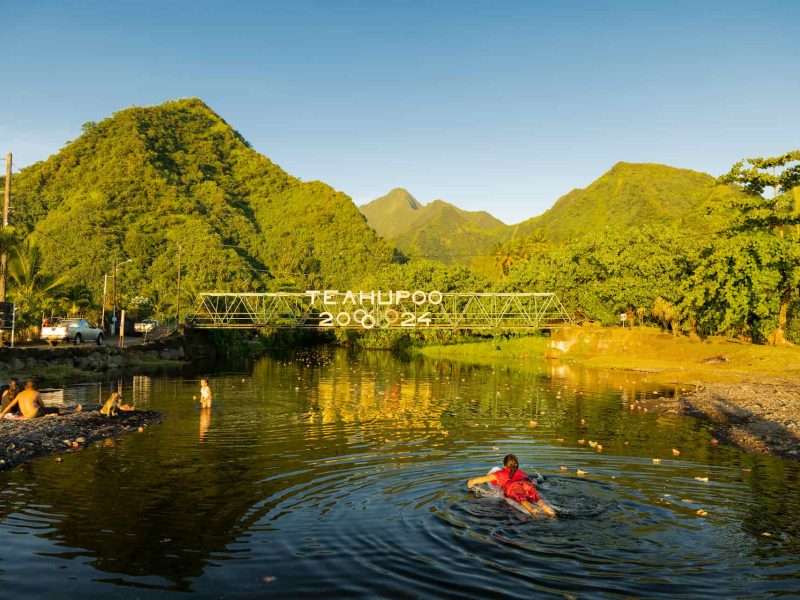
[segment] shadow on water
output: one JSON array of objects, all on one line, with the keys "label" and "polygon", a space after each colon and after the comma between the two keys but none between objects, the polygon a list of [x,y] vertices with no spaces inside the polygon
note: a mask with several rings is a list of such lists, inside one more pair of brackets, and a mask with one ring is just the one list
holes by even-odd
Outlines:
[{"label": "shadow on water", "polygon": [[[132,377],[123,383],[139,407],[164,411],[164,424],[66,456],[61,464],[46,458],[0,475],[0,584],[12,594],[40,594],[55,591],[133,596],[148,590],[248,596],[270,593],[285,597],[400,596],[513,597],[531,593],[575,593],[582,597],[608,596],[686,597],[796,592],[800,530],[794,516],[800,507],[797,463],[712,445],[706,423],[689,418],[630,409],[654,395],[679,394],[621,374],[572,371],[542,364],[538,370],[476,367],[443,360],[399,360],[389,353],[325,349],[261,359],[251,364],[217,365],[211,379],[215,400],[212,410],[199,410],[197,374],[209,370],[202,366],[179,377]],[[539,491],[562,512],[558,521],[532,520],[498,499],[469,496],[464,481],[499,463],[507,451],[519,455],[523,469],[546,475]],[[84,385],[64,390],[66,402],[101,393]]]}]

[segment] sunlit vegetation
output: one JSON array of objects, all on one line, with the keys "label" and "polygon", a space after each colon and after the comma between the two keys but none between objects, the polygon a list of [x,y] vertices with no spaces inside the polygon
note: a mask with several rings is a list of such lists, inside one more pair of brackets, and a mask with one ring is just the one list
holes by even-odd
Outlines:
[{"label": "sunlit vegetation", "polygon": [[[745,170],[740,162],[722,179],[706,205],[703,224],[690,229],[665,225],[641,225],[622,230],[610,229],[544,250],[529,260],[514,261],[499,286],[506,290],[545,290],[557,292],[568,307],[582,319],[608,324],[619,323],[619,313],[631,313],[642,322],[656,324],[676,334],[728,335],[781,346],[787,338],[800,343],[798,292],[800,284],[800,215],[797,186],[800,181],[800,153],[794,152],[772,159],[750,159],[751,168]],[[723,192],[718,188],[730,184],[736,185]],[[765,188],[771,188],[774,194],[764,197]]]},{"label": "sunlit vegetation", "polygon": [[238,133],[199,100],[189,99],[146,108],[130,108],[100,122],[84,124],[83,134],[56,154],[13,175],[13,219],[19,248],[10,250],[9,297],[19,305],[24,324],[37,324],[43,312],[78,313],[99,317],[105,284],[107,307],[112,301],[112,288],[116,288],[117,304],[143,316],[174,317],[177,303],[178,264],[180,259],[183,311],[197,291],[260,291],[350,286],[364,274],[398,260],[397,252],[371,230],[348,197],[319,182],[302,183],[253,150]]},{"label": "sunlit vegetation", "polygon": [[[436,289],[440,291],[555,291],[580,321],[615,324],[625,312],[631,325],[656,325],[677,336],[686,333],[732,336],[779,345],[788,340],[800,343],[800,152],[738,163],[719,181],[706,174],[659,165],[620,163],[585,189],[573,190],[542,215],[514,226],[505,225],[487,213],[463,211],[440,200],[423,207],[403,189],[361,208],[378,234],[347,196],[320,182],[301,182],[252,149],[244,139],[199,99],[189,99],[122,111],[103,121],[84,124],[82,135],[47,160],[32,165],[13,176],[12,227],[0,234],[0,248],[8,251],[8,295],[18,306],[20,327],[35,327],[43,315],[84,315],[98,320],[104,304],[125,308],[132,317],[170,319],[185,311],[200,291],[303,291],[309,289]],[[463,340],[459,332],[372,332],[360,337],[362,343],[384,347],[420,342]],[[340,340],[353,341],[354,333],[341,333]]]}]

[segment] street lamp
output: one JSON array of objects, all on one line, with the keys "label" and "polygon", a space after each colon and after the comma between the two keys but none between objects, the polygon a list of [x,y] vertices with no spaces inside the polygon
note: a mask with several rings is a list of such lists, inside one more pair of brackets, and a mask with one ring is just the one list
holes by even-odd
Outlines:
[{"label": "street lamp", "polygon": [[122,262],[114,264],[113,285],[113,293],[112,316],[112,321],[110,334],[111,336],[115,335],[116,331],[116,326],[117,320],[116,313],[117,291],[117,271],[119,267],[123,265],[132,261],[132,259],[129,259]]}]

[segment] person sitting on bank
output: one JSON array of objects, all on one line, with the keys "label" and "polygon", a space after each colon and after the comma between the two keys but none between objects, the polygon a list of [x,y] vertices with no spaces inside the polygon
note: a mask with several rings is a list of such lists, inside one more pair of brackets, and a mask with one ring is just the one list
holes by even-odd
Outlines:
[{"label": "person sitting on bank", "polygon": [[28,419],[46,416],[71,414],[82,410],[82,406],[78,405],[75,409],[70,409],[54,407],[46,407],[43,402],[42,397],[36,386],[36,382],[30,378],[25,385],[25,390],[19,392],[11,403],[0,413],[0,417],[4,417],[9,412],[16,406],[18,406],[23,419]]},{"label": "person sitting on bank", "polygon": [[[0,410],[4,411],[14,400],[19,392],[18,382],[17,378],[10,378],[9,387],[3,392],[0,406]],[[15,406],[12,410],[8,411],[12,414],[19,414],[19,407]]]}]

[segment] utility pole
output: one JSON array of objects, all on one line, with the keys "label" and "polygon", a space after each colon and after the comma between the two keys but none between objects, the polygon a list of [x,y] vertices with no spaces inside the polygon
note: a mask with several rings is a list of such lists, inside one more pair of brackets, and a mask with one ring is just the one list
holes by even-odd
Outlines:
[{"label": "utility pole", "polygon": [[114,263],[113,278],[112,307],[112,321],[110,329],[110,334],[111,336],[115,335],[116,331],[116,288],[117,268],[117,264],[116,259]]},{"label": "utility pole", "polygon": [[182,249],[181,244],[178,244],[177,271],[178,269],[177,278],[177,286],[176,317],[176,326],[180,326],[180,311],[181,289],[180,290],[181,282],[181,251]]},{"label": "utility pole", "polygon": [[[6,160],[6,166],[5,189],[3,208],[3,213],[2,218],[4,231],[8,224],[8,217],[11,195],[12,153],[8,152]],[[6,296],[7,268],[8,253],[5,247],[0,255],[0,269],[2,272],[0,279],[0,302],[6,302]]]},{"label": "utility pole", "polygon": [[105,320],[104,322],[105,316],[106,299],[107,287],[107,280],[108,276],[107,272],[104,276],[103,297],[101,315],[101,321],[100,325],[104,332],[105,330]]}]

